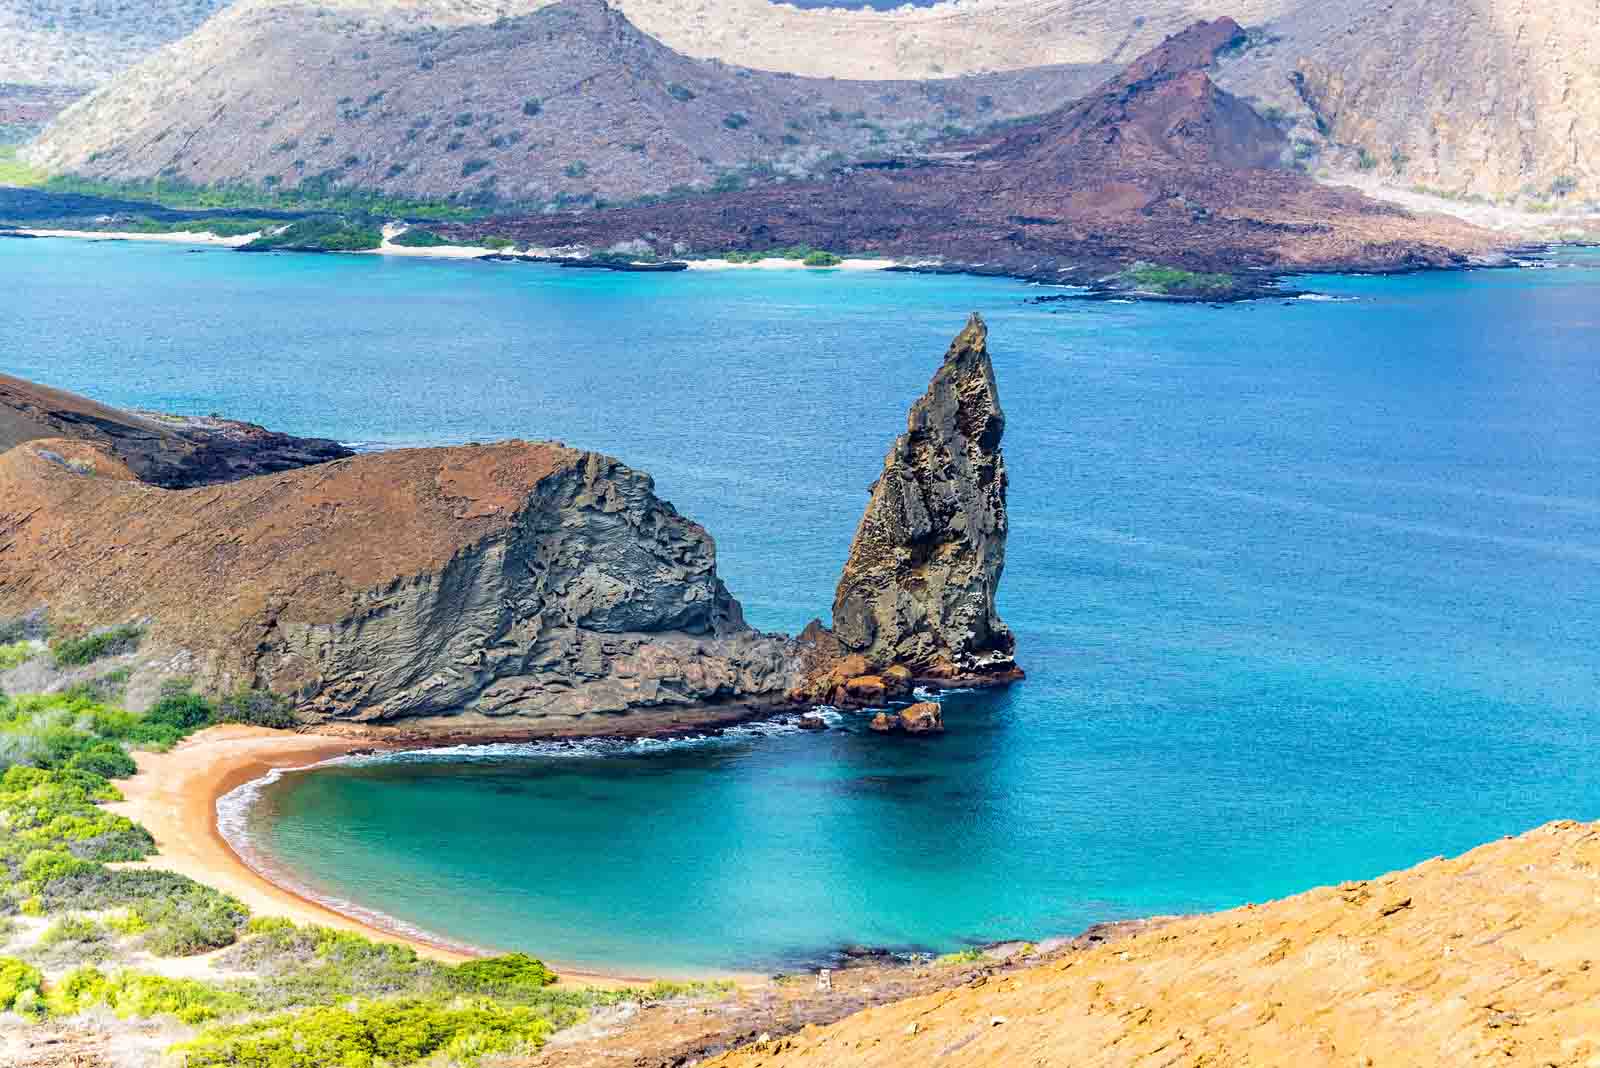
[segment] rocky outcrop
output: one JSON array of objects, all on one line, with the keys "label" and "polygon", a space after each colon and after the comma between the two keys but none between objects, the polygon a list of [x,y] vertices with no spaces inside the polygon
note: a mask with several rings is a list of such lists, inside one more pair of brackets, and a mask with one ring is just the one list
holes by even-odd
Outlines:
[{"label": "rocky outcrop", "polygon": [[985,685],[1006,683],[1022,676],[1013,658],[1014,638],[997,613],[996,598],[1005,556],[1007,475],[1001,447],[1004,426],[983,319],[975,313],[950,347],[924,395],[909,409],[906,432],[897,438],[872,489],[834,596],[832,630],[815,621],[799,636],[801,681],[794,696],[840,706],[873,707],[911,697],[914,683]]},{"label": "rocky outcrop", "polygon": [[331,440],[301,438],[268,430],[257,425],[210,417],[183,417],[121,411],[77,395],[0,374],[0,453],[24,442],[45,439],[69,439],[104,448],[139,479],[166,488],[193,487],[288,470],[354,455],[350,450]]},{"label": "rocky outcrop", "polygon": [[1007,475],[1001,447],[1004,425],[983,320],[975,314],[951,346],[925,394],[909,410],[906,432],[895,441],[872,491],[837,589],[833,607],[833,633],[847,654],[861,657],[872,675],[897,669],[918,678],[939,680],[1008,678],[1016,673],[1013,636],[997,614],[996,597],[1005,561]]},{"label": "rocky outcrop", "polygon": [[214,692],[255,686],[287,696],[309,720],[384,723],[446,717],[449,728],[504,733],[532,720],[581,721],[618,713],[777,701],[794,683],[789,642],[753,632],[718,576],[711,536],[654,495],[651,479],[607,457],[547,443],[394,451],[204,489],[169,491],[133,480],[105,450],[79,442],[31,441],[0,456],[0,617],[41,607],[89,627],[136,618],[149,620],[138,672],[187,675]]}]

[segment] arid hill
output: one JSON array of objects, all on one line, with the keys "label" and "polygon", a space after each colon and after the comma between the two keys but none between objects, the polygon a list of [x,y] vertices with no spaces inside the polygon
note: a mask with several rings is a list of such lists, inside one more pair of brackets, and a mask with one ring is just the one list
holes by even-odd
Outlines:
[{"label": "arid hill", "polygon": [[[1100,0],[970,0],[886,11],[795,7],[763,0],[616,0],[616,7],[644,32],[683,55],[816,78],[895,80],[936,78],[1055,65],[1124,63],[1195,20],[1231,16],[1251,31],[1249,46],[1238,49],[1218,75],[1219,84],[1282,117],[1312,169],[1365,174],[1401,187],[1422,186],[1444,193],[1567,206],[1600,197],[1600,66],[1600,24],[1588,0],[1531,4],[1521,0],[1236,0],[1145,0],[1131,5]],[[191,30],[221,2],[69,5],[55,0],[26,0],[0,17],[0,82],[94,86],[155,46]],[[178,49],[190,62],[158,61],[149,73],[177,92],[209,59],[235,58],[237,73],[249,70],[264,43],[269,53],[293,35],[307,55],[334,41],[310,28],[309,9],[327,9],[332,24],[354,19],[429,34],[529,14],[550,0],[273,0],[275,33],[265,40],[232,19]],[[109,128],[87,139],[110,144]],[[228,41],[248,44],[248,50],[228,51]],[[70,153],[52,160],[81,165]]]},{"label": "arid hill", "polygon": [[[661,250],[757,249],[801,243],[1061,282],[1087,282],[1145,261],[1210,272],[1401,268],[1458,265],[1495,250],[1499,239],[1453,219],[1410,213],[1344,189],[1326,187],[1278,163],[1289,150],[1283,132],[1212,81],[1206,72],[1214,58],[1246,38],[1237,23],[1223,19],[1196,25],[1160,45],[1076,103],[987,139],[974,139],[946,157],[889,160],[836,175],[830,181],[769,187],[655,207],[497,219],[455,228],[457,233],[505,232],[539,246],[584,244],[601,249],[619,241],[648,241]],[[1209,279],[1219,297],[1231,287]]]},{"label": "arid hill", "polygon": [[166,178],[201,184],[242,183],[282,189],[307,184],[357,187],[404,195],[497,197],[522,203],[597,197],[615,201],[674,189],[825,172],[840,161],[908,150],[941,136],[1048,109],[1078,96],[1106,74],[1103,67],[1060,67],[923,83],[805,79],[683,57],[642,32],[600,0],[565,0],[533,14],[489,23],[420,25],[382,7],[319,9],[281,0],[246,0],[65,112],[26,153],[46,169],[112,179]]},{"label": "arid hill", "polygon": [[1173,922],[1035,968],[973,979],[966,986],[867,1010],[828,1027],[813,1027],[704,1062],[709,1068],[891,1068],[924,1063],[970,1068],[1046,1065],[1079,1068],[1197,1068],[1201,1066],[1348,1066],[1585,1068],[1600,1055],[1600,911],[1594,908],[1596,870],[1600,868],[1600,825],[1565,822],[1372,880],[1328,887],[1265,905]]},{"label": "arid hill", "polygon": [[143,481],[168,488],[183,488],[231,481],[255,475],[283,471],[353,455],[350,450],[330,440],[301,438],[271,431],[253,424],[212,417],[182,417],[131,413],[115,409],[81,396],[0,374],[0,453],[25,442],[48,439],[69,439],[98,448]]}]

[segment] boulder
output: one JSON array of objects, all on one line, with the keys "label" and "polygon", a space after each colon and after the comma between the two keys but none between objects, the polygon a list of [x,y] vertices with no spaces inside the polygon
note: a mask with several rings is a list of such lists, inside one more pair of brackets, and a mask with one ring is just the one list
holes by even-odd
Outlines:
[{"label": "boulder", "polygon": [[883,678],[875,675],[865,675],[849,679],[844,687],[848,699],[853,703],[869,705],[883,701],[889,695],[889,687]]},{"label": "boulder", "polygon": [[901,725],[898,719],[886,712],[879,712],[869,721],[869,726],[872,731],[883,733],[894,731]]},{"label": "boulder", "polygon": [[820,714],[815,712],[810,712],[801,716],[798,721],[798,725],[802,730],[813,731],[826,731],[829,727],[828,721]]},{"label": "boulder", "polygon": [[899,698],[909,696],[913,690],[914,682],[914,677],[909,668],[899,664],[894,664],[884,670],[880,676],[884,681],[891,697]]},{"label": "boulder", "polygon": [[941,706],[933,702],[920,702],[903,709],[899,714],[899,726],[908,733],[918,734],[931,733],[942,733],[944,729]]}]

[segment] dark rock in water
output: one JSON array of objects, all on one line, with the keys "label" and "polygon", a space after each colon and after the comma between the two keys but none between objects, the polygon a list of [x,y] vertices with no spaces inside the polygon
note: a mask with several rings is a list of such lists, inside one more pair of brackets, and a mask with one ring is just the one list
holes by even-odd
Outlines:
[{"label": "dark rock in water", "polygon": [[898,723],[897,719],[886,712],[878,712],[871,720],[869,726],[872,731],[884,733],[890,732],[897,728]]},{"label": "dark rock in water", "polygon": [[867,705],[888,697],[891,677],[896,692],[906,692],[913,677],[943,683],[984,684],[1009,681],[1021,676],[1013,658],[1014,639],[996,611],[995,598],[1004,565],[1007,475],[1001,447],[1004,425],[982,319],[975,313],[951,346],[923,397],[910,408],[906,429],[890,450],[859,527],[835,595],[831,635],[817,625],[801,636],[815,652],[805,689],[814,697]]},{"label": "dark rock in water", "polygon": [[918,702],[899,712],[899,722],[901,729],[911,734],[942,733],[945,729],[940,705],[933,702]]},{"label": "dark rock in water", "polygon": [[813,731],[825,731],[830,727],[827,721],[820,713],[812,712],[801,716],[798,722],[799,727],[804,730]]},{"label": "dark rock in water", "polygon": [[[330,440],[301,438],[268,430],[257,425],[217,418],[183,417],[117,410],[80,396],[0,374],[0,452],[34,439],[65,439],[101,447],[144,482],[173,489],[228,482],[256,475],[280,472],[352,456],[353,452]],[[79,462],[94,463],[87,454]]]}]

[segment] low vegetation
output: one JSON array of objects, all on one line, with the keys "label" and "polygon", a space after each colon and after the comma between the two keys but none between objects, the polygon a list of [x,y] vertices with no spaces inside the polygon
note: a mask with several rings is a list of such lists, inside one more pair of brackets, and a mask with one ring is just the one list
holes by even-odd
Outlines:
[{"label": "low vegetation", "polygon": [[2,144],[0,148],[0,186],[23,187],[32,187],[44,184],[48,177],[18,157],[18,146],[11,144]]},{"label": "low vegetation", "polygon": [[[35,174],[31,183],[49,192],[146,202],[181,210],[227,210],[326,213],[354,217],[467,221],[483,216],[482,206],[455,201],[392,196],[373,190],[337,186],[328,180],[309,178],[292,187],[233,184],[198,185],[170,178],[124,181],[101,180],[69,175],[46,176]],[[0,167],[7,157],[0,151]]]},{"label": "low vegetation", "polygon": [[[234,898],[173,872],[109,867],[153,854],[154,841],[142,827],[102,806],[121,797],[112,780],[134,773],[129,747],[168,745],[195,729],[224,720],[292,724],[292,712],[273,696],[250,692],[212,702],[174,685],[143,715],[101,702],[85,688],[64,694],[0,697],[0,948],[0,1009],[35,1022],[100,1012],[96,1019],[167,1019],[185,1028],[172,1052],[190,1066],[293,1068],[478,1065],[485,1056],[532,1053],[554,1032],[579,1021],[596,1006],[724,994],[731,984],[659,984],[647,989],[598,991],[558,989],[555,974],[538,959],[519,953],[450,965],[422,958],[412,948],[276,918],[251,918]],[[220,949],[215,963],[228,979],[173,978],[116,964],[142,952],[158,957],[187,956]],[[20,939],[10,917],[20,913],[49,920],[32,942]]]},{"label": "low vegetation", "polygon": [[1119,274],[1118,280],[1127,287],[1140,292],[1174,296],[1221,296],[1234,289],[1237,283],[1230,274],[1195,272],[1173,267],[1139,263]]},{"label": "low vegetation", "polygon": [[136,650],[144,632],[144,628],[134,623],[96,631],[80,637],[61,637],[50,642],[50,651],[57,665],[64,667],[81,667],[105,657],[119,655]]},{"label": "low vegetation", "polygon": [[336,252],[347,251],[365,251],[379,248],[382,243],[382,232],[372,225],[343,218],[324,218],[318,217],[299,220],[265,233],[241,247],[246,251],[260,251],[283,250]]},{"label": "low vegetation", "polygon": [[409,228],[391,239],[391,244],[406,247],[426,248],[448,245],[449,241],[428,230],[417,228]]},{"label": "low vegetation", "polygon": [[758,263],[767,259],[781,259],[801,262],[804,266],[815,267],[827,267],[836,266],[843,262],[841,257],[831,252],[814,248],[808,245],[798,245],[751,251],[741,250],[726,251],[719,257],[734,264],[745,264]]}]

